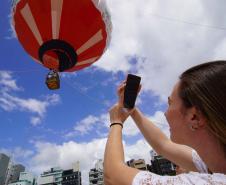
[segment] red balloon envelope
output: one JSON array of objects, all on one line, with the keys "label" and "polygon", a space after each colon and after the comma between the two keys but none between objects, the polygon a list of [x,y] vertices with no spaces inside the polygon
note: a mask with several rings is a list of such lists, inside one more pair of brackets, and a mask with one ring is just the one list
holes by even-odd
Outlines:
[{"label": "red balloon envelope", "polygon": [[107,10],[107,8],[103,0],[18,0],[14,2],[12,20],[14,29],[18,39],[26,51],[37,61],[42,64],[47,68],[62,72],[65,71],[73,71],[81,69],[90,65],[99,59],[108,45],[110,40],[111,26],[110,16]]}]

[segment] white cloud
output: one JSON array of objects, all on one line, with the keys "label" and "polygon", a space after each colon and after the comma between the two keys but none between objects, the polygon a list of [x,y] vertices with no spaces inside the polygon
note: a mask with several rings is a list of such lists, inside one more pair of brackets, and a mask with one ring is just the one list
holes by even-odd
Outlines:
[{"label": "white cloud", "polygon": [[17,163],[23,160],[26,160],[34,154],[35,153],[31,150],[25,149],[21,147],[17,147],[10,149],[2,148],[0,149],[0,153],[4,153],[9,156],[14,163]]},{"label": "white cloud", "polygon": [[[170,92],[172,86],[176,81],[179,74],[187,68],[195,64],[209,60],[225,57],[223,40],[225,39],[226,20],[224,7],[226,6],[226,2],[223,0],[216,1],[206,0],[173,0],[169,1],[159,0],[106,0],[110,11],[113,25],[112,40],[109,48],[99,61],[94,64],[104,70],[112,72],[122,71],[126,73],[132,69],[136,69],[137,73],[141,75],[143,79],[143,90],[149,91],[150,90],[156,95],[160,96],[161,100],[165,100]],[[138,61],[135,65],[128,61],[133,57]]]},{"label": "white cloud", "polygon": [[153,116],[149,116],[149,119],[158,127],[169,137],[170,136],[169,127],[168,123],[164,115],[164,112],[160,111],[157,111]]},{"label": "white cloud", "polygon": [[221,60],[225,60],[226,58],[226,51],[225,53],[226,49],[226,38],[224,38],[215,49],[214,51],[215,55],[214,56],[216,60],[223,59]]},{"label": "white cloud", "polygon": [[22,111],[27,111],[31,112],[36,113],[40,116],[44,116],[42,115],[46,112],[46,108],[48,104],[48,103],[44,101],[42,101],[35,99],[32,98],[26,99],[19,98],[15,96],[12,96],[8,94],[9,95],[5,95],[5,99],[12,103],[12,104],[16,105],[16,108],[18,108]]},{"label": "white cloud", "polygon": [[138,140],[137,142],[131,145],[128,145],[124,144],[125,150],[125,160],[127,161],[131,159],[145,159],[145,162],[150,164],[150,150],[152,150],[152,146],[151,148],[150,145],[148,145],[146,141],[142,140]]},{"label": "white cloud", "polygon": [[[40,120],[43,118],[45,113],[46,113],[48,107],[55,104],[60,101],[59,95],[54,94],[50,96],[49,96],[43,100],[40,100],[32,98],[25,99],[14,96],[16,95],[11,95],[7,93],[2,93],[3,97],[0,98],[0,107],[1,107],[6,111],[18,110],[23,111],[34,113],[38,116]],[[34,121],[33,117],[32,119],[31,118],[32,122]]]},{"label": "white cloud", "polygon": [[[214,29],[213,27],[226,27],[226,18],[225,14],[226,0],[215,1],[209,0],[173,0],[169,1],[161,0],[108,0],[108,6],[111,10],[113,26],[112,41],[110,47],[101,59],[95,65],[101,69],[106,71],[115,72],[122,71],[126,73],[132,69],[142,76],[143,90],[152,92],[163,100],[167,97],[176,81],[179,74],[188,67],[211,59],[225,58],[225,29]],[[79,143],[71,141],[60,145],[49,143],[40,142],[35,144],[37,152],[30,162],[30,168],[39,173],[51,167],[58,165],[64,168],[70,168],[72,163],[78,160],[81,161],[81,168],[83,172],[83,181],[88,179],[88,170],[93,167],[95,159],[103,158],[103,155],[106,139],[97,139],[87,143]],[[22,99],[7,92],[23,90],[16,83],[16,81],[9,72],[0,71],[0,105],[4,110],[9,111],[16,110],[27,111],[36,115],[31,117],[31,122],[35,125],[39,124],[46,112],[48,107],[59,102],[59,95],[46,96],[43,100],[33,99]],[[108,133],[101,133],[100,129],[109,127],[109,122],[108,113],[98,116],[89,115],[75,124],[74,130],[65,136],[72,137],[76,134],[88,134],[94,130],[104,136]],[[143,140],[139,140],[135,144],[129,145],[125,144],[125,150],[126,159],[135,158],[144,158],[149,161],[149,148]],[[168,125],[162,112],[157,112],[152,116],[148,116],[159,127],[169,136]],[[137,135],[139,132],[134,122],[129,118],[124,125],[123,134],[131,137]],[[135,64],[130,63],[131,58],[137,59]]]},{"label": "white cloud", "polygon": [[42,119],[43,119],[48,107],[54,105],[55,105],[60,102],[60,98],[59,95],[55,94],[49,95],[45,97],[44,96],[44,100],[40,100],[33,98],[26,98],[28,99],[18,97],[15,93],[17,91],[22,90],[22,88],[18,86],[15,79],[13,79],[12,73],[7,71],[0,71],[0,96],[1,94],[0,101],[0,106],[3,110],[8,111],[14,111],[18,110],[28,112],[35,114],[37,115],[32,117],[31,118],[31,123],[32,125],[36,125],[40,123]]},{"label": "white cloud", "polygon": [[105,128],[107,123],[109,123],[109,121],[108,114],[103,114],[98,117],[93,115],[89,115],[85,118],[80,121],[76,122],[74,127],[73,130],[65,134],[64,137],[69,138],[75,137],[77,135],[82,135],[89,134],[91,131],[92,133],[95,132],[101,134],[102,136],[106,134],[99,132],[99,130]]},{"label": "white cloud", "polygon": [[76,161],[80,161],[80,166],[82,173],[82,180],[86,182],[85,184],[88,184],[88,173],[89,169],[93,168],[94,164],[97,159],[103,159],[104,150],[106,141],[106,139],[101,139],[97,140],[94,140],[88,143],[79,143],[72,141],[58,145],[52,143],[48,143],[40,142],[35,144],[37,151],[36,155],[30,160],[30,164],[31,170],[38,174],[50,168],[55,166],[59,166],[63,168],[64,169],[70,169],[72,168],[72,164],[76,162]]},{"label": "white cloud", "polygon": [[[88,173],[90,169],[94,167],[95,162],[99,159],[103,159],[105,147],[107,139],[103,138],[104,139],[96,139],[88,143],[79,143],[72,141],[59,145],[52,143],[39,142],[35,143],[36,153],[29,161],[30,170],[37,174],[39,174],[46,170],[50,169],[51,167],[58,166],[64,169],[72,169],[72,164],[76,162],[76,161],[80,161],[80,168],[82,172],[82,178],[83,184],[88,184]],[[145,142],[141,140],[132,145],[127,145],[124,141],[125,151],[125,159],[128,160],[133,158],[137,159],[142,158],[149,162],[150,158],[149,152],[151,148],[146,146],[148,145]]]},{"label": "white cloud", "polygon": [[[205,1],[201,0],[172,0],[168,2],[161,0],[126,0],[122,1],[116,0],[108,0],[108,6],[111,11],[113,26],[112,39],[110,47],[101,59],[95,65],[104,70],[114,72],[120,71],[127,72],[135,68],[138,74],[142,75],[143,90],[150,91],[159,96],[161,100],[165,101],[173,85],[176,81],[180,73],[190,66],[203,62],[215,59],[218,57],[225,57],[224,51],[225,45],[222,41],[226,38],[225,33],[226,24],[225,11],[222,7],[226,7],[226,2],[222,0],[215,2],[209,0]],[[138,64],[132,64],[127,60],[132,57],[136,58]]]},{"label": "white cloud", "polygon": [[136,125],[130,116],[125,122],[124,125],[123,131],[123,135],[128,136],[130,137],[135,136],[140,133],[140,132]]},{"label": "white cloud", "polygon": [[[14,20],[12,18],[12,11],[8,16],[10,27],[11,28],[7,31],[11,34],[9,36],[3,37],[8,40],[9,40],[17,38],[17,36],[16,32],[14,28]],[[13,1],[13,3],[15,2],[17,1]]]},{"label": "white cloud", "polygon": [[[60,144],[53,143],[41,141],[32,141],[36,151],[31,152],[30,150],[24,150],[21,148],[14,149],[14,155],[23,154],[23,156],[21,156],[26,162],[28,169],[38,175],[44,171],[48,170],[52,167],[58,166],[64,169],[71,169],[73,164],[78,161],[80,161],[80,168],[82,172],[82,178],[83,184],[88,184],[88,173],[90,169],[94,167],[95,162],[99,159],[103,159],[105,147],[107,139],[105,135],[105,137],[100,139],[95,139],[89,142],[84,142],[70,141]],[[125,153],[125,160],[136,159],[145,159],[146,163],[150,163],[150,151],[152,148],[148,145],[146,141],[141,139],[132,144],[129,144],[124,141],[123,142]],[[103,114],[98,117],[91,115],[84,119],[80,123],[87,125],[77,130],[81,132],[88,133],[91,131],[88,127],[90,127],[93,129],[97,129],[101,125],[104,127],[109,127],[109,121],[108,114]],[[138,135],[139,131],[136,126],[130,117],[124,124],[123,135],[126,136],[133,136]],[[166,128],[165,121],[163,112],[157,112],[152,116],[147,116],[165,130]]]},{"label": "white cloud", "polygon": [[[105,128],[109,128],[110,123],[109,114],[107,113],[105,114],[101,114],[98,118],[98,116],[89,115],[85,118],[75,124],[73,131],[71,131],[65,134],[64,137],[69,138],[76,137],[74,136],[88,134],[96,132],[99,136],[105,137],[107,135],[107,131],[103,133],[102,129]],[[168,125],[163,112],[159,111],[158,111],[152,116],[144,115],[151,119],[156,125],[157,126],[164,131],[164,133],[168,135],[169,137],[169,130]],[[131,117],[129,117],[125,122],[124,124],[123,133],[124,136],[132,137],[138,135],[140,132],[134,121],[133,121]]]},{"label": "white cloud", "polygon": [[54,105],[59,103],[60,101],[60,96],[57,94],[53,94],[52,95],[48,95],[45,97],[46,101],[50,104],[53,104]]},{"label": "white cloud", "polygon": [[8,71],[0,71],[0,83],[1,89],[0,91],[2,92],[6,92],[12,90],[16,91],[21,90],[22,90],[22,88],[17,86],[16,81],[14,78],[13,80],[12,73]]},{"label": "white cloud", "polygon": [[75,131],[79,131],[81,134],[85,134],[89,132],[88,131],[92,130],[93,126],[93,124],[95,124],[99,119],[97,117],[90,115],[89,116],[82,120],[78,123],[76,125],[74,128]]},{"label": "white cloud", "polygon": [[41,118],[39,117],[31,117],[31,121],[30,121],[33,126],[36,126],[40,124],[41,122]]},{"label": "white cloud", "polygon": [[[74,130],[67,133],[66,133],[64,137],[69,138],[75,137],[77,135],[83,135],[92,133],[96,132],[99,136],[105,137],[107,134],[107,132],[103,132],[102,130],[103,128],[107,128],[108,130],[110,123],[109,114],[107,113],[108,114],[103,114],[98,117],[97,116],[89,115],[85,118],[80,121],[78,121],[75,125],[73,129]],[[129,117],[125,122],[124,124],[123,135],[128,136],[134,136],[138,134],[139,132],[139,131],[132,119],[132,118]]]},{"label": "white cloud", "polygon": [[34,154],[35,153],[31,150],[24,149],[20,147],[16,147],[13,151],[13,155],[15,159],[20,158],[27,158]]},{"label": "white cloud", "polygon": [[[158,127],[169,137],[170,133],[169,132],[169,127],[166,119],[163,112],[161,111],[156,111],[154,115],[150,116],[148,115],[144,115]],[[140,133],[140,131],[134,122],[131,117],[129,117],[124,124],[123,133],[123,135],[128,136],[135,136]]]},{"label": "white cloud", "polygon": [[[72,168],[72,164],[76,162],[76,161],[80,161],[80,165],[82,173],[82,178],[83,184],[88,184],[88,173],[90,169],[94,167],[95,162],[99,159],[103,159],[105,147],[107,139],[106,137],[99,139],[95,139],[89,142],[80,142],[72,141],[66,142],[62,144],[58,144],[46,142],[35,142],[33,143],[36,149],[36,154],[29,161],[29,165],[32,171],[38,174],[50,168],[55,166],[59,166],[64,169]],[[146,163],[150,163],[150,150],[152,150],[152,147],[148,145],[146,141],[141,139],[132,144],[127,144],[124,140],[123,143],[125,152],[125,160],[136,159],[145,159]],[[80,123],[84,123],[84,127],[74,127],[79,131],[83,133],[88,133],[98,128],[97,123],[105,127],[109,127],[109,121],[108,114],[103,114],[98,117],[89,115],[87,118],[83,119]],[[152,116],[148,116],[165,134],[169,135],[167,123],[163,112],[158,111]],[[135,136],[140,132],[130,117],[124,124],[123,135],[126,136]]]},{"label": "white cloud", "polygon": [[13,111],[11,110],[16,109],[16,105],[11,101],[10,101],[5,97],[9,95],[5,94],[2,94],[4,95],[0,98],[0,107],[6,111]]}]

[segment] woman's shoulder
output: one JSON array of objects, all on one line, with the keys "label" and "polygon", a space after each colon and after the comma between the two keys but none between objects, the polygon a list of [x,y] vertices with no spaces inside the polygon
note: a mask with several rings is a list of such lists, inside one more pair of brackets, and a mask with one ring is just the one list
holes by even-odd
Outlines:
[{"label": "woman's shoulder", "polygon": [[226,185],[226,175],[217,173],[212,174],[208,174],[195,172],[186,173],[175,176],[163,176],[157,175],[153,173],[145,171],[141,171],[134,177],[132,185],[146,185],[150,184],[155,185],[159,184],[164,185],[192,185],[190,184],[208,185],[212,184],[217,185]]}]

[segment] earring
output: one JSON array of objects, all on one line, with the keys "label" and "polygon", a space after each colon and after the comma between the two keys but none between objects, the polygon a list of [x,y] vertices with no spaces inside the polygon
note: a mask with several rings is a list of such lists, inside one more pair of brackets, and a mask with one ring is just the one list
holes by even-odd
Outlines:
[{"label": "earring", "polygon": [[189,126],[191,131],[196,131],[198,128],[191,124]]}]

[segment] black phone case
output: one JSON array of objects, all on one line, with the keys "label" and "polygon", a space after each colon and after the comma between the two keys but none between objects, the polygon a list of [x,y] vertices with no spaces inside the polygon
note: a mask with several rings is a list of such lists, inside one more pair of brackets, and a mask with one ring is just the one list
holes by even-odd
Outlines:
[{"label": "black phone case", "polygon": [[124,101],[123,103],[125,108],[131,109],[134,108],[136,99],[141,79],[141,77],[131,74],[128,74],[127,78],[126,85],[124,93]]}]

